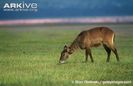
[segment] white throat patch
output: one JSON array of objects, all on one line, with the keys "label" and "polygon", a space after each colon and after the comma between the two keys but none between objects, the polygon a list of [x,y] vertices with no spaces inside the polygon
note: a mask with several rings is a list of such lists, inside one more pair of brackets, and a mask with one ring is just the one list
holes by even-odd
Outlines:
[{"label": "white throat patch", "polygon": [[66,62],[64,61],[60,61],[61,64],[62,62],[62,64]]}]

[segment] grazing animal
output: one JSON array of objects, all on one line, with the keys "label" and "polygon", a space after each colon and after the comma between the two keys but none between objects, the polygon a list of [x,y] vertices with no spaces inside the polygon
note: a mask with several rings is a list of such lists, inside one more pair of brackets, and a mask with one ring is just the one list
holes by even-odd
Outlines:
[{"label": "grazing animal", "polygon": [[117,50],[114,43],[115,34],[110,28],[106,27],[97,27],[84,31],[81,32],[72,43],[70,46],[66,46],[65,44],[63,51],[62,50],[61,55],[59,61],[60,63],[64,63],[65,61],[69,56],[70,55],[77,49],[79,48],[85,50],[85,61],[88,61],[88,55],[90,56],[91,62],[94,62],[91,51],[92,46],[93,47],[97,47],[101,45],[103,45],[103,46],[107,53],[107,58],[106,62],[109,62],[110,58],[111,51],[113,51],[113,52],[116,56],[117,61],[119,61],[119,57],[117,51]]}]

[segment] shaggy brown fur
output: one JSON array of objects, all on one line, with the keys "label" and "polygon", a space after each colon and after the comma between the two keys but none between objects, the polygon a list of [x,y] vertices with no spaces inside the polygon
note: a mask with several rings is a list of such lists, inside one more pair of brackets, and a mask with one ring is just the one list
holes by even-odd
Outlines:
[{"label": "shaggy brown fur", "polygon": [[68,58],[69,55],[73,53],[76,49],[80,48],[81,49],[85,49],[86,60],[84,61],[88,61],[88,54],[90,57],[92,63],[94,61],[91,53],[91,48],[93,47],[97,47],[101,45],[103,45],[103,47],[104,47],[106,51],[108,56],[107,55],[107,60],[105,61],[109,62],[110,59],[111,49],[116,56],[117,61],[119,61],[119,57],[117,51],[117,50],[114,44],[114,39],[115,35],[113,31],[110,28],[106,27],[96,27],[89,30],[83,31],[76,37],[76,38],[69,47],[65,46],[64,49],[61,54],[60,61],[63,61]]}]

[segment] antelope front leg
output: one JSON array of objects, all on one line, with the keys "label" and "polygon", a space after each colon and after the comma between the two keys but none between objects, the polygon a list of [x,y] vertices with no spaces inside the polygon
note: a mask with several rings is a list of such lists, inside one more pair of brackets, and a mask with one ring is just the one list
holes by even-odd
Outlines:
[{"label": "antelope front leg", "polygon": [[88,59],[88,54],[90,56],[91,62],[94,62],[91,52],[91,49],[86,49],[85,53],[86,51],[86,60],[85,60],[87,63]]},{"label": "antelope front leg", "polygon": [[85,51],[85,62],[89,61],[88,60],[88,56],[89,54],[87,48]]}]

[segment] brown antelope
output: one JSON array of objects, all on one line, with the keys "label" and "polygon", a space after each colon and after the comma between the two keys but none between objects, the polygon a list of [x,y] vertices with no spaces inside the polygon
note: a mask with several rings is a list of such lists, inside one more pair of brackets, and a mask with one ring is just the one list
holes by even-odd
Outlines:
[{"label": "brown antelope", "polygon": [[80,49],[84,49],[85,51],[85,57],[86,55],[85,61],[88,61],[88,55],[90,56],[91,62],[94,62],[91,52],[91,48],[93,47],[97,47],[101,45],[102,44],[107,53],[107,58],[106,62],[109,62],[110,59],[111,49],[116,56],[117,61],[119,61],[119,57],[117,51],[117,50],[114,43],[115,34],[110,28],[106,27],[96,27],[89,30],[83,31],[76,37],[76,38],[72,43],[70,46],[66,46],[65,44],[63,51],[62,50],[59,62],[62,63],[66,62],[65,61],[69,56],[70,55],[77,49],[80,48]]}]

